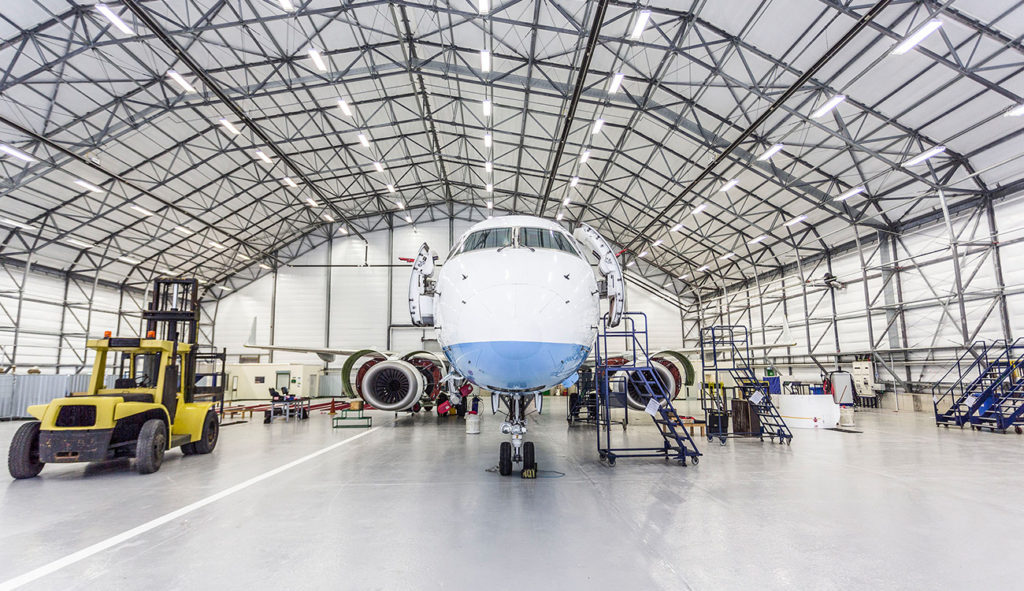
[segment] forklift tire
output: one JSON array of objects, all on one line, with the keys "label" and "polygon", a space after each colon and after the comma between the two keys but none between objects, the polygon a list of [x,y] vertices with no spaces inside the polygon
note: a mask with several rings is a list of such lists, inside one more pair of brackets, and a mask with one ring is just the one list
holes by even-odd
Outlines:
[{"label": "forklift tire", "polygon": [[167,431],[164,422],[159,419],[150,419],[144,423],[138,437],[136,449],[136,464],[139,474],[150,474],[159,470],[167,445]]},{"label": "forklift tire", "polygon": [[40,421],[32,421],[21,425],[15,434],[10,445],[8,457],[8,465],[11,476],[16,479],[23,479],[32,478],[38,475],[44,466],[44,463],[39,461],[39,441]]},{"label": "forklift tire", "polygon": [[197,441],[182,446],[182,452],[186,455],[203,454],[207,454],[212,452],[216,446],[219,436],[219,422],[216,413],[212,411],[208,411],[204,423],[201,438]]}]

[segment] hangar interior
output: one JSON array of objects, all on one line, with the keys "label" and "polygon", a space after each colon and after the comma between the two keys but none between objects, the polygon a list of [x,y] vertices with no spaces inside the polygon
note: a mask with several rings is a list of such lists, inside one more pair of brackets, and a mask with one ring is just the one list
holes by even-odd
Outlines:
[{"label": "hangar interior", "polygon": [[[134,584],[155,575],[170,585],[427,588],[595,586],[890,588],[1008,584],[1003,571],[939,559],[979,550],[997,567],[1022,550],[1009,525],[1024,517],[1014,503],[981,503],[1019,490],[1024,394],[1024,58],[1024,3],[1017,0],[746,1],[494,0],[114,0],[104,3],[39,0],[5,4],[0,17],[0,442],[15,451],[29,412],[79,392],[152,387],[149,402],[167,407],[163,444],[185,436],[184,455],[170,448],[158,475],[139,477],[146,463],[110,448],[112,462],[48,463],[38,478],[0,483],[0,588]],[[494,472],[501,414],[491,414],[491,392],[478,384],[441,416],[439,368],[429,401],[392,412],[363,394],[365,367],[324,351],[422,352],[418,367],[445,368],[452,357],[429,324],[409,319],[418,251],[428,243],[439,269],[463,253],[466,232],[508,216],[534,216],[574,232],[585,223],[606,239],[626,286],[625,311],[646,318],[644,358],[678,350],[662,406],[614,404],[599,380],[556,383],[528,419],[539,457],[532,476],[501,478]],[[157,390],[176,380],[124,383],[143,374],[125,357],[102,354],[114,338],[176,342],[167,355],[179,385],[181,426]],[[601,433],[629,448],[678,441],[681,462],[617,456]],[[742,353],[750,384],[707,348],[725,342]],[[196,297],[188,319],[160,306],[167,288]],[[234,559],[188,553],[197,544],[230,545]],[[203,399],[219,426],[207,451]],[[608,376],[609,358],[591,351],[594,376]],[[335,429],[349,415],[370,419],[363,429]],[[773,541],[771,552],[747,553],[754,540]],[[495,303],[496,324],[519,318]],[[738,423],[743,412],[756,414],[752,433]],[[509,560],[527,567],[510,578]]]}]

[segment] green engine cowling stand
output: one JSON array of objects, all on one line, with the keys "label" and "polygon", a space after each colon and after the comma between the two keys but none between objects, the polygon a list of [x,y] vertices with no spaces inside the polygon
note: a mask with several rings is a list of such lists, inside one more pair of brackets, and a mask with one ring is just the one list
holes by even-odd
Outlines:
[{"label": "green engine cowling stand", "polygon": [[364,415],[363,409],[356,410],[344,409],[339,411],[339,416],[332,417],[332,428],[368,428],[372,426],[372,417]]}]

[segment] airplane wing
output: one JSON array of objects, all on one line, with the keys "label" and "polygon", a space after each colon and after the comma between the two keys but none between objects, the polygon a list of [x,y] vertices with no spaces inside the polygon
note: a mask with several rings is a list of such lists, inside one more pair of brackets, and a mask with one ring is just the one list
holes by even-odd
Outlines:
[{"label": "airplane wing", "polygon": [[278,351],[300,353],[309,353],[317,355],[323,361],[329,363],[334,361],[338,357],[347,357],[358,354],[360,356],[371,355],[377,353],[382,354],[388,357],[394,356],[396,353],[392,351],[373,349],[345,349],[323,348],[291,346],[265,345],[261,345],[255,344],[256,336],[257,320],[254,316],[249,336],[243,347],[271,351]]}]

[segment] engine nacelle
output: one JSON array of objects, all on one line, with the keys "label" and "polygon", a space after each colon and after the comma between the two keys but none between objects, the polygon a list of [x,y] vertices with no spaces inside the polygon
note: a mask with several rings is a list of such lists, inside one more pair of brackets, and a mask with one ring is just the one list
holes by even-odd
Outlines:
[{"label": "engine nacelle", "polygon": [[[670,370],[662,364],[657,362],[652,362],[650,366],[654,369],[658,379],[662,386],[664,394],[671,400],[675,396],[676,390],[676,382]],[[638,410],[644,410],[650,398],[643,389],[642,386],[636,384],[631,381],[627,386],[627,402],[631,408]]]},{"label": "engine nacelle", "polygon": [[365,372],[360,383],[360,393],[364,400],[376,409],[387,411],[402,411],[410,409],[418,402],[425,391],[425,381],[420,369],[407,361],[392,359],[375,363]]}]

